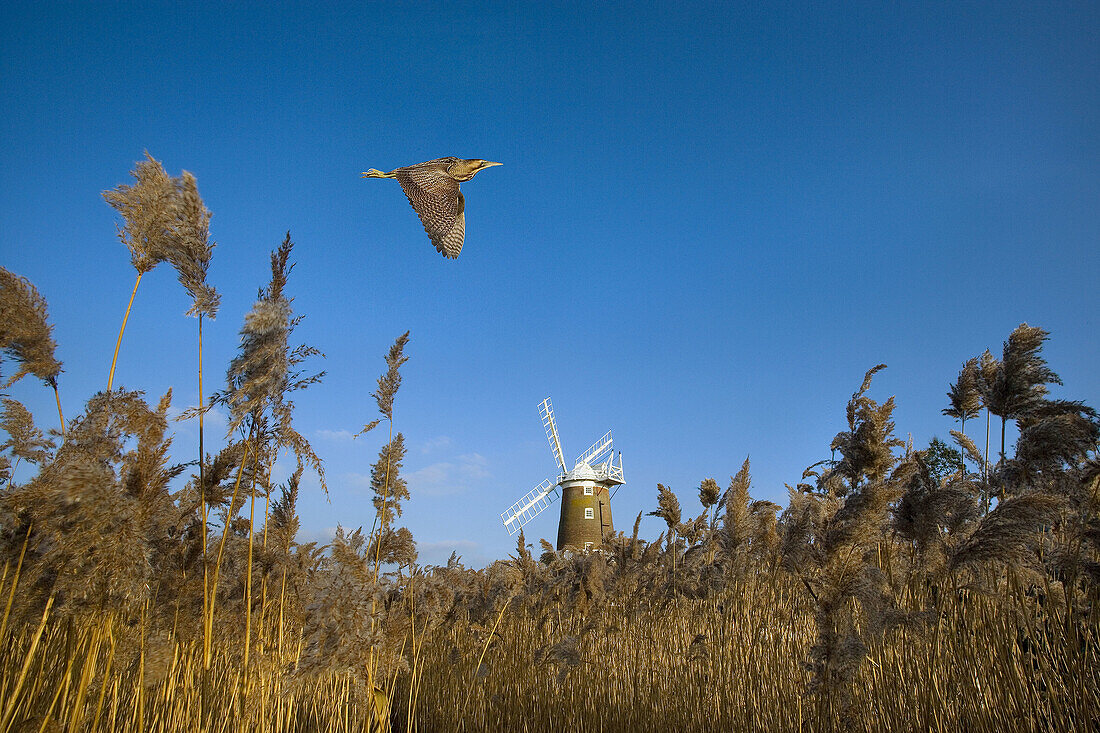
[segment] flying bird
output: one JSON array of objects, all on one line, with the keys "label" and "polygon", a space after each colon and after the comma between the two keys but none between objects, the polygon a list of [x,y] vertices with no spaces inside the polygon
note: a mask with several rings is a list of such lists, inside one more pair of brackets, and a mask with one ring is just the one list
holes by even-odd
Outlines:
[{"label": "flying bird", "polygon": [[480,159],[462,159],[454,157],[446,157],[395,169],[386,174],[374,168],[362,173],[363,178],[390,178],[398,180],[407,198],[419,217],[428,235],[436,249],[447,258],[457,258],[463,245],[465,225],[464,214],[464,199],[458,184],[468,181],[482,169],[502,164]]}]

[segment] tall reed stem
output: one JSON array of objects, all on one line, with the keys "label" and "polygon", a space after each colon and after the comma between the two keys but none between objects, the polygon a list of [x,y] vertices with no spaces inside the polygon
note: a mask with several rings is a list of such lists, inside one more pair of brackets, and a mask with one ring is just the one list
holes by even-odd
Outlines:
[{"label": "tall reed stem", "polygon": [[143,274],[139,270],[135,283],[124,317],[116,343],[109,376],[107,388],[108,393],[112,390],[113,378],[123,335],[135,296]]},{"label": "tall reed stem", "polygon": [[208,515],[205,495],[204,413],[205,409],[203,390],[203,369],[202,358],[203,350],[202,327],[202,312],[198,316],[198,382],[199,430],[198,437],[200,508],[202,528],[203,604],[204,679],[200,689],[200,704],[202,720],[206,721],[209,706],[208,693],[208,665],[206,661],[206,654],[211,642],[208,636],[205,619],[210,611],[209,602],[209,578],[207,549]]},{"label": "tall reed stem", "polygon": [[35,632],[14,686],[8,693],[8,700],[0,720],[0,730],[5,731],[9,730],[16,707],[20,700],[19,694],[22,689],[44,631],[56,596],[52,592],[43,611],[41,620]]},{"label": "tall reed stem", "polygon": [[[264,635],[264,621],[266,616],[268,576],[268,572],[262,576],[261,583],[261,602],[259,607],[260,613],[259,622],[260,634],[259,638],[260,650],[262,655],[266,646],[267,640]],[[262,540],[262,549],[266,551],[267,537],[269,521],[270,497],[271,492],[270,487],[265,495],[264,520],[263,518],[264,526]]]},{"label": "tall reed stem", "polygon": [[244,470],[251,448],[251,439],[245,441],[242,457],[237,476],[219,546],[215,567],[214,576],[209,596],[209,608],[204,625],[204,654],[203,658],[204,674],[208,674],[211,660],[211,640],[214,609],[220,576],[221,562],[229,529],[233,516],[233,510]]},{"label": "tall reed stem", "polygon": [[255,502],[256,475],[253,475],[250,488],[250,502],[249,535],[245,595],[245,628],[243,669],[247,672],[250,653],[251,614],[252,592],[252,579],[253,557]]},{"label": "tall reed stem", "polygon": [[[5,634],[8,624],[9,618],[19,581],[32,527],[28,527],[26,534],[12,579],[12,583],[0,625],[0,640],[5,639]],[[5,565],[5,574],[7,570],[7,565]]]},{"label": "tall reed stem", "polygon": [[58,413],[62,437],[64,438],[66,434],[66,428],[65,421],[63,416],[61,403],[57,384],[55,379],[51,383],[55,396]]},{"label": "tall reed stem", "polygon": [[465,713],[469,703],[472,694],[473,686],[488,648],[508,606],[512,598],[508,598],[503,605],[500,613],[486,639],[470,682],[460,718],[464,719]]},{"label": "tall reed stem", "polygon": [[[387,459],[383,490],[383,504],[380,516],[380,521],[377,538],[375,542],[374,583],[377,587],[380,568],[380,559],[381,539],[386,527],[386,512],[388,497],[388,485],[391,463],[392,450],[387,450]],[[376,607],[376,594],[372,594],[371,613],[371,626],[372,636],[375,629]],[[369,657],[369,682],[374,685],[374,656],[372,647]],[[392,445],[392,418],[388,419],[389,431],[387,446]]]}]

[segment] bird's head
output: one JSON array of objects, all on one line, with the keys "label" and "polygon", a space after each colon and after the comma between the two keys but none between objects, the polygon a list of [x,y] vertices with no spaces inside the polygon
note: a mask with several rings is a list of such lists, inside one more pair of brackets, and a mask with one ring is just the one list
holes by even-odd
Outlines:
[{"label": "bird's head", "polygon": [[448,174],[457,181],[462,182],[470,180],[476,173],[485,168],[500,165],[502,163],[478,159],[459,159],[449,167]]}]

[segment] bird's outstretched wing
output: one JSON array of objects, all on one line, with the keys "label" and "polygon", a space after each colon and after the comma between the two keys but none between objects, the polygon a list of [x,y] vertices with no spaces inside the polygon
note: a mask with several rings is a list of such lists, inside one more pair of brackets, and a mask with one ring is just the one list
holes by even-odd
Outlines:
[{"label": "bird's outstretched wing", "polygon": [[440,243],[433,242],[441,253],[448,258],[457,258],[462,248],[464,241],[464,230],[465,226],[464,215],[464,198],[460,191],[458,194],[458,215],[454,224]]},{"label": "bird's outstretched wing", "polygon": [[421,164],[398,169],[393,172],[413,208],[418,215],[427,234],[438,251],[448,258],[456,258],[461,250],[464,238],[464,201],[457,182],[446,174],[446,169],[439,166]]}]

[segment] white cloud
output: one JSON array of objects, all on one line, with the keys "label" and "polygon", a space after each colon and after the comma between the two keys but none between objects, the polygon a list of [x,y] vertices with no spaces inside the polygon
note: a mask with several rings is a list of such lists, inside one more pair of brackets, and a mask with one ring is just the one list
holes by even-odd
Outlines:
[{"label": "white cloud", "polygon": [[[228,416],[223,410],[216,407],[207,410],[203,419],[205,433],[219,436],[223,435],[228,423]],[[168,420],[179,424],[193,430],[197,435],[198,418],[194,417],[183,421],[178,420],[182,414],[193,406],[181,406],[174,404],[169,407],[167,415]]]},{"label": "white cloud", "polygon": [[[293,452],[285,451],[277,457],[271,471],[272,485],[278,485],[286,482],[297,468],[297,460]],[[299,482],[300,491],[309,492],[320,489],[319,475],[307,465]]]},{"label": "white cloud", "polygon": [[452,447],[453,441],[450,436],[442,435],[426,440],[420,447],[420,453],[427,454],[439,450]]},{"label": "white cloud", "polygon": [[334,487],[345,488],[357,492],[369,492],[371,489],[371,478],[370,474],[351,472],[340,474],[339,479],[339,484],[334,485]]},{"label": "white cloud", "polygon": [[336,526],[319,529],[304,528],[299,531],[295,539],[297,543],[302,544],[310,542],[317,542],[319,546],[330,543],[334,537],[336,532]]},{"label": "white cloud", "polygon": [[468,567],[480,567],[490,562],[480,543],[468,540],[450,540],[446,541],[426,542],[417,542],[418,563],[422,565],[445,565],[453,552],[458,554],[462,563]]},{"label": "white cloud", "polygon": [[224,411],[218,408],[212,408],[205,413],[204,420],[204,430],[208,426],[221,432],[225,430],[228,425],[228,414]]},{"label": "white cloud", "polygon": [[319,429],[314,432],[318,439],[336,442],[345,442],[353,440],[354,436],[350,431],[342,429],[338,430]]},{"label": "white cloud", "polygon": [[483,467],[487,466],[488,462],[486,458],[480,454],[475,452],[459,455],[459,461],[470,468],[471,471],[480,471],[479,476],[487,477],[491,474]]},{"label": "white cloud", "polygon": [[485,457],[475,452],[458,456],[454,461],[438,462],[410,472],[406,477],[410,491],[414,496],[421,493],[431,496],[438,496],[466,492],[480,482],[491,477]]},{"label": "white cloud", "polygon": [[471,551],[480,548],[480,543],[469,540],[446,540],[448,541],[425,542],[417,542],[417,549],[424,552],[433,552],[445,549],[449,551]]}]

